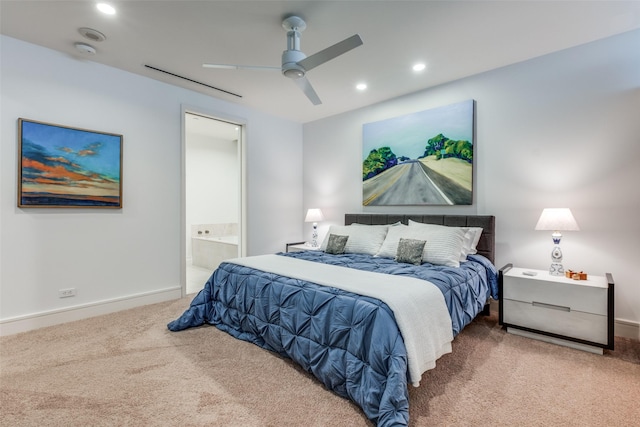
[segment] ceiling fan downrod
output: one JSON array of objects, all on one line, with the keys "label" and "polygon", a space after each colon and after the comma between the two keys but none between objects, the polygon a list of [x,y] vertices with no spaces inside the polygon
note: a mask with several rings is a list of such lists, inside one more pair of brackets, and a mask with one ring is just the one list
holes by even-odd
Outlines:
[{"label": "ceiling fan downrod", "polygon": [[300,49],[300,33],[306,29],[306,22],[297,16],[291,16],[283,21],[282,25],[285,30],[287,30],[287,50],[283,51],[282,58],[282,73],[283,75],[292,79],[298,79],[305,76],[306,71],[298,62],[306,58],[306,56]]}]

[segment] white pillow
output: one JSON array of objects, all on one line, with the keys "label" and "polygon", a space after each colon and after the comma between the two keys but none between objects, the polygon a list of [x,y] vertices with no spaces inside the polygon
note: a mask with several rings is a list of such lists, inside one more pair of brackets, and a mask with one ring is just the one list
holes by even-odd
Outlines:
[{"label": "white pillow", "polygon": [[461,255],[460,261],[464,263],[467,259],[467,255],[474,254],[478,253],[476,247],[482,234],[483,228],[479,227],[462,227],[463,230],[466,230],[465,235],[464,243]]},{"label": "white pillow", "polygon": [[387,234],[387,230],[391,227],[387,225],[369,225],[347,226],[341,226],[331,225],[329,231],[321,246],[321,250],[325,251],[328,243],[328,237],[332,234],[345,236],[349,236],[346,245],[344,249],[345,253],[357,253],[375,255],[379,250]]},{"label": "white pillow", "polygon": [[464,263],[467,259],[467,255],[477,253],[476,247],[478,243],[483,230],[481,227],[452,227],[434,224],[428,224],[416,222],[412,220],[408,220],[409,226],[416,227],[440,228],[459,229],[465,233],[462,249],[461,249],[459,261]]},{"label": "white pillow", "polygon": [[[357,223],[353,223],[349,225],[352,226],[373,226],[370,224],[363,224]],[[396,222],[392,224],[388,224],[387,226],[391,226],[404,225],[399,221]]]},{"label": "white pillow", "polygon": [[423,262],[454,267],[459,267],[460,263],[460,256],[464,242],[465,233],[460,227],[448,227],[415,223],[413,224],[421,226],[414,226],[410,223],[411,226],[395,226],[390,228],[377,256],[388,258],[393,258],[396,256],[398,245],[400,238],[406,238],[427,241],[423,253]]},{"label": "white pillow", "polygon": [[416,233],[411,237],[408,236],[412,233],[408,226],[401,224],[402,225],[395,226],[388,231],[384,241],[376,255],[377,257],[392,258],[396,258],[397,250],[400,238],[411,238],[419,240],[427,240],[425,239],[420,239],[420,233]]}]

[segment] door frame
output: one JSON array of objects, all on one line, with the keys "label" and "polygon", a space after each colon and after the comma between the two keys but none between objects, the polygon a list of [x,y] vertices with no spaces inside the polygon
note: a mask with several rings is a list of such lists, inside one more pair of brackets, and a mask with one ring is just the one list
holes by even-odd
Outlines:
[{"label": "door frame", "polygon": [[186,223],[186,114],[193,114],[215,120],[223,121],[241,127],[240,136],[237,146],[238,151],[239,173],[239,178],[240,182],[239,189],[240,193],[238,198],[239,208],[239,216],[238,239],[239,251],[238,256],[242,257],[246,256],[247,249],[247,243],[246,184],[246,139],[247,121],[242,118],[231,116],[227,114],[199,107],[185,105],[181,105],[181,133],[180,178],[181,182],[180,193],[180,273],[181,293],[182,297],[186,296],[186,277],[187,273],[186,260],[186,240],[187,236]]}]

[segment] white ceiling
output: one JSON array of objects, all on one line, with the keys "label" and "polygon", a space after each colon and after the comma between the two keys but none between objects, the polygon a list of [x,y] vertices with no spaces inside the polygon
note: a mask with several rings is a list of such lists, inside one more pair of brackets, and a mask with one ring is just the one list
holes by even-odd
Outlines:
[{"label": "white ceiling", "polygon": [[[299,122],[308,122],[549,53],[589,42],[640,27],[640,1],[431,1],[192,1],[182,0],[106,1],[117,8],[116,16],[106,16],[97,11],[94,0],[59,1],[0,0],[0,32],[5,35],[60,51],[82,60],[88,59],[74,48],[75,42],[85,42],[94,46],[97,52],[90,60],[227,100]],[[283,18],[293,13],[306,19],[307,28],[302,34],[301,50],[310,55],[358,32],[365,44],[308,72],[307,76],[322,100],[323,105],[313,106],[293,82],[276,71],[203,69],[203,62],[280,66],[280,57],[286,46],[286,34],[281,25]],[[240,98],[146,68],[145,64],[241,95]],[[84,38],[77,30],[82,27],[94,28],[107,36],[104,42],[94,42]],[[410,68],[417,61],[424,61],[428,68],[418,75]],[[353,86],[362,80],[370,86],[366,92],[357,92]]]}]

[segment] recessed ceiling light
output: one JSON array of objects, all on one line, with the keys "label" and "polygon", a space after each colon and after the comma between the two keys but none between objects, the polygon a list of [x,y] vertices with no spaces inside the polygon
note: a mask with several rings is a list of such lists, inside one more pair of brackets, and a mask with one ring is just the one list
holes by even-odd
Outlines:
[{"label": "recessed ceiling light", "polygon": [[413,66],[413,70],[417,72],[422,71],[426,68],[426,65],[423,63],[418,63]]},{"label": "recessed ceiling light", "polygon": [[116,11],[114,7],[106,3],[98,3],[96,6],[99,11],[105,14],[111,15],[115,15]]},{"label": "recessed ceiling light", "polygon": [[360,90],[361,91],[365,90],[367,88],[367,84],[365,83],[359,83],[356,85],[356,89]]}]

